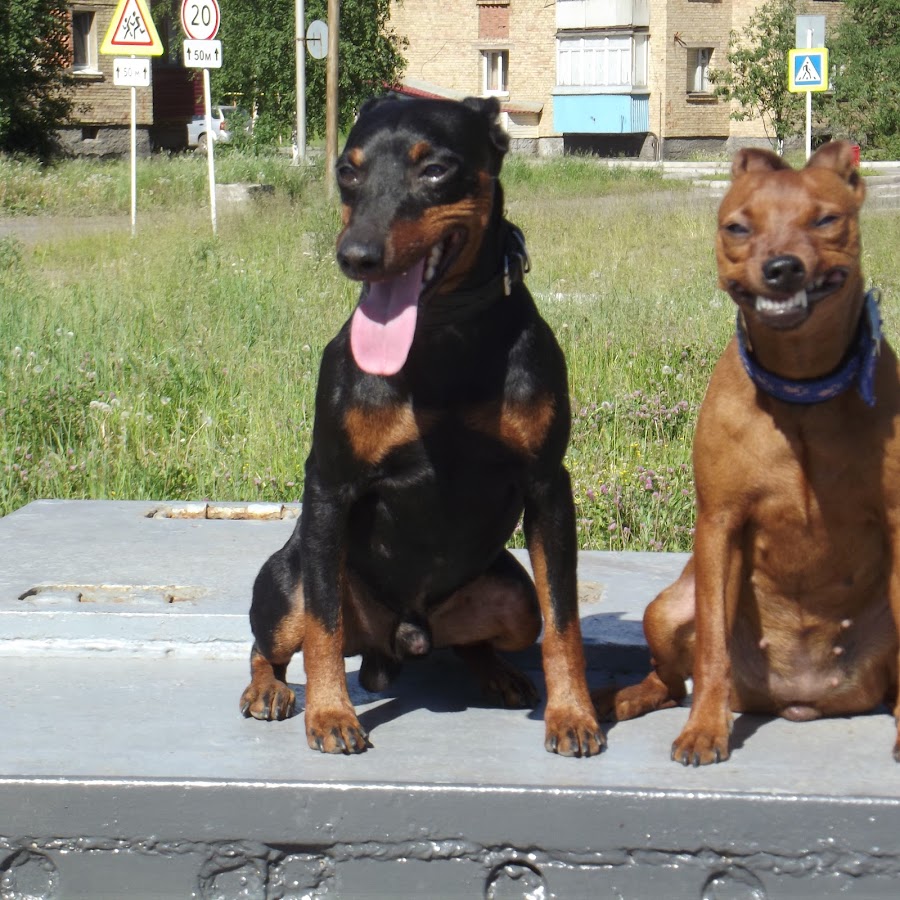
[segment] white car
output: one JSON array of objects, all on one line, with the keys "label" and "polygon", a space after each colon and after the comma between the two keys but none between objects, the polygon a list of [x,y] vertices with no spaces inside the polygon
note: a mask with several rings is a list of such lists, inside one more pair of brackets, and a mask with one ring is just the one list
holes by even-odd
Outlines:
[{"label": "white car", "polygon": [[[234,105],[213,105],[211,109],[211,132],[213,141],[228,142],[231,138],[231,130],[228,119],[236,114],[241,121],[248,120],[247,114]],[[187,147],[205,151],[207,143],[207,136],[205,115],[201,114],[193,117],[187,126]]]}]

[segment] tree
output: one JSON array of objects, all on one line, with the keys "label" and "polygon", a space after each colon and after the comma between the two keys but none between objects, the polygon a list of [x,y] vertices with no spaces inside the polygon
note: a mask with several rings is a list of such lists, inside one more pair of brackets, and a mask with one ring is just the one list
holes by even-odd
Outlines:
[{"label": "tree", "polygon": [[0,4],[0,151],[29,153],[47,159],[57,147],[56,130],[66,122],[73,103],[68,93],[69,79],[67,68],[69,61],[68,4],[57,0],[3,0]]},{"label": "tree", "polygon": [[740,104],[731,114],[732,119],[740,121],[755,117],[761,118],[767,136],[775,145],[779,153],[783,153],[785,139],[803,130],[805,107],[788,89],[788,51],[794,47],[797,9],[796,0],[766,0],[752,13],[743,36],[731,31],[727,56],[729,67],[710,72],[710,79],[715,85],[716,95]]},{"label": "tree", "polygon": [[900,154],[900,5],[900,0],[845,0],[844,13],[828,43],[833,71],[833,96],[827,110],[829,121],[848,136],[866,145],[867,149],[894,159]]},{"label": "tree", "polygon": [[[255,136],[264,141],[289,137],[294,130],[296,109],[294,0],[221,0],[222,24],[218,37],[223,40],[223,68],[213,75],[214,89],[220,97],[232,98],[258,115]],[[363,100],[398,82],[405,62],[400,53],[403,41],[388,28],[389,0],[342,0],[340,16],[339,125],[348,128]],[[307,129],[310,134],[323,134],[325,123],[325,61],[306,57],[307,98]],[[327,19],[326,0],[307,0],[305,7],[307,24],[314,19]]]}]

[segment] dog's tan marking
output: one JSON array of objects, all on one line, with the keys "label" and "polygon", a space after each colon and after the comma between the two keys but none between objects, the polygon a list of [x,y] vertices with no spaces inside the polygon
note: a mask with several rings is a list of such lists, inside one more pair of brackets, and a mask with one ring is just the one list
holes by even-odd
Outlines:
[{"label": "dog's tan marking", "polygon": [[408,156],[411,162],[415,164],[427,157],[433,150],[431,144],[426,141],[419,141],[410,148]]},{"label": "dog's tan marking", "polygon": [[302,585],[299,581],[294,590],[290,609],[278,623],[272,636],[271,645],[271,662],[287,664],[295,653],[301,649],[304,639],[306,617],[304,607]]},{"label": "dog's tan marking", "polygon": [[420,218],[414,221],[400,220],[393,224],[387,243],[386,266],[393,271],[404,271],[455,232],[464,232],[465,243],[435,290],[439,294],[452,293],[472,269],[481,246],[483,234],[488,224],[492,207],[495,181],[489,174],[482,172],[479,176],[479,186],[476,193],[455,203],[432,207],[425,210]]},{"label": "dog's tan marking", "polygon": [[534,456],[544,444],[547,434],[555,416],[555,404],[553,396],[547,393],[532,403],[517,403],[505,402],[478,407],[467,412],[464,417],[465,424],[470,428],[493,437],[517,452],[529,456]]},{"label": "dog's tan marking", "polygon": [[349,409],[344,415],[344,425],[354,454],[361,460],[372,465],[378,464],[394,450],[400,447],[420,440],[434,423],[436,416],[432,414],[416,412],[407,404],[398,406],[385,406],[372,408],[356,407]]}]

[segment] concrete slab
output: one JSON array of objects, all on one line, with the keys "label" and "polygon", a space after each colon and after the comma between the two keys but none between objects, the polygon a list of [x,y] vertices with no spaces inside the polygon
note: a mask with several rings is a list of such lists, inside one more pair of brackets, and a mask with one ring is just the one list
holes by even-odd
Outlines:
[{"label": "concrete slab", "polygon": [[[544,752],[542,713],[488,709],[458,662],[449,653],[409,667],[387,694],[369,694],[357,684],[357,660],[347,660],[352,693],[375,747],[360,757],[329,757],[306,749],[301,715],[280,724],[244,720],[236,708],[247,677],[247,606],[252,579],[264,558],[288,537],[295,508],[262,507],[229,513],[253,518],[171,518],[173,504],[40,502],[0,520],[0,675],[8,686],[0,712],[0,897],[30,897],[313,897],[658,898],[894,897],[900,868],[900,779],[890,754],[894,728],[888,713],[801,724],[743,716],[736,720],[733,758],[721,766],[685,770],[668,760],[668,748],[688,714],[682,707],[609,728],[609,751],[592,760],[561,759]],[[677,555],[584,553],[579,556],[583,620],[593,683],[638,676],[647,664],[639,623],[644,604],[678,572],[685,558]],[[303,667],[298,659],[288,674],[303,701]]]}]

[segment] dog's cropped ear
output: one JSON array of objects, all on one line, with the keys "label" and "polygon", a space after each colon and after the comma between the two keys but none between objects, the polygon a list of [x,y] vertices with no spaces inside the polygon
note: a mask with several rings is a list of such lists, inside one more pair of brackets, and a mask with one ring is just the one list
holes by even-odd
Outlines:
[{"label": "dog's cropped ear", "polygon": [[370,98],[364,101],[360,107],[358,113],[358,118],[368,113],[371,112],[379,106],[396,98],[388,94],[382,95]]},{"label": "dog's cropped ear", "polygon": [[790,168],[781,157],[769,150],[757,148],[743,148],[735,155],[732,165],[732,177],[736,178],[744,174],[753,172],[776,171],[782,169]]},{"label": "dog's cropped ear", "polygon": [[858,203],[862,204],[865,194],[865,186],[855,162],[851,144],[846,141],[833,141],[822,146],[815,152],[806,164],[807,168],[824,168],[831,169],[845,181],[852,192],[856,195]]},{"label": "dog's cropped ear", "polygon": [[509,149],[509,136],[498,120],[500,109],[500,104],[496,97],[481,98],[477,97],[467,97],[462,101],[463,105],[477,113],[487,121],[489,137],[496,152],[495,164],[492,168],[491,174],[495,175],[499,174],[503,158]]}]

